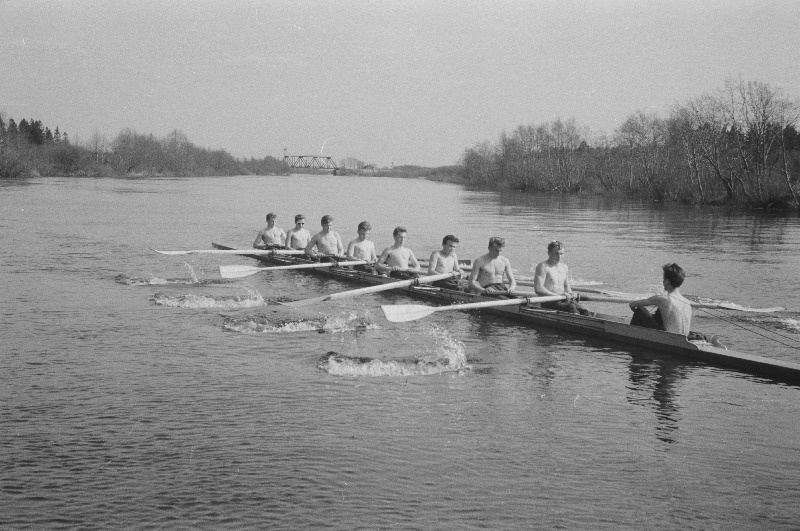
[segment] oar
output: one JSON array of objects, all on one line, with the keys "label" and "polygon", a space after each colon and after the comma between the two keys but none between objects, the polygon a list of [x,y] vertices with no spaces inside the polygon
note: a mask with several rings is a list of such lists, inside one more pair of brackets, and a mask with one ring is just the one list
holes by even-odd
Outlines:
[{"label": "oar", "polygon": [[157,253],[165,255],[210,254],[235,255],[300,255],[304,254],[304,250],[284,249],[232,249],[228,250],[212,249],[188,250],[162,250],[150,249]]},{"label": "oar", "polygon": [[563,295],[507,299],[501,299],[494,301],[490,301],[474,303],[458,304],[446,306],[406,305],[382,305],[381,307],[387,320],[394,322],[406,322],[420,319],[439,311],[458,310],[466,310],[484,308],[507,306],[520,305],[528,303],[549,302],[565,299]]},{"label": "oar", "polygon": [[454,277],[457,273],[446,273],[436,275],[424,276],[413,279],[404,280],[352,290],[327,295],[318,297],[300,300],[286,303],[282,303],[283,305],[301,307],[335,299],[356,296],[364,294],[386,291],[418,284],[429,283]]},{"label": "oar", "polygon": [[337,263],[329,262],[318,262],[283,266],[261,267],[238,265],[220,266],[220,275],[224,278],[238,278],[247,276],[264,271],[286,270],[297,269],[322,268],[333,267],[362,265],[368,263],[365,261],[351,261],[349,262],[341,262]]},{"label": "oar", "polygon": [[[691,302],[692,308],[709,309],[719,309],[757,313],[772,313],[786,310],[784,307],[756,308],[747,307],[734,303],[721,302],[715,303],[709,303]],[[619,298],[619,297],[599,295],[585,295],[581,293],[579,301],[596,302],[625,303],[626,304],[638,299]]]},{"label": "oar", "polygon": [[[703,303],[697,302],[692,302],[692,307],[700,309],[715,309],[759,313],[772,313],[786,310],[782,307],[753,308],[730,302]],[[629,303],[638,299],[616,297],[603,290],[590,288],[580,287],[581,295],[580,300],[585,301],[607,302],[618,303]],[[535,283],[528,281],[520,281],[518,280],[516,284],[526,286],[533,286]],[[598,294],[600,296],[589,295],[585,295],[584,293]]]},{"label": "oar", "polygon": [[[535,287],[535,281],[517,279],[516,281],[517,285],[524,286]],[[603,294],[607,292],[599,290],[595,290],[587,288],[580,287],[581,290],[594,293],[599,293]],[[571,287],[580,286],[580,283],[575,282],[571,282]]]},{"label": "oar", "polygon": [[746,307],[735,303],[728,303],[724,302],[716,303],[700,303],[692,302],[692,308],[701,308],[720,309],[758,313],[770,313],[784,311],[785,307],[755,308]]}]

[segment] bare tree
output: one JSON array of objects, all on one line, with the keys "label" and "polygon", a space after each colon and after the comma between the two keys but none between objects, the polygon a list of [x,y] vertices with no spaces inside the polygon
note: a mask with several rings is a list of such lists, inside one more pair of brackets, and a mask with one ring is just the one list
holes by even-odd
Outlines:
[{"label": "bare tree", "polygon": [[87,146],[88,150],[93,153],[96,164],[104,164],[109,145],[109,143],[105,136],[100,133],[96,128],[88,141]]},{"label": "bare tree", "polygon": [[[752,192],[762,203],[773,199],[772,177],[781,161],[786,159],[781,152],[784,126],[797,124],[798,105],[786,97],[777,89],[765,83],[728,80],[723,91],[727,105],[728,120],[737,133],[736,138],[739,158],[746,181]],[[796,200],[796,196],[790,186],[792,197]]]}]

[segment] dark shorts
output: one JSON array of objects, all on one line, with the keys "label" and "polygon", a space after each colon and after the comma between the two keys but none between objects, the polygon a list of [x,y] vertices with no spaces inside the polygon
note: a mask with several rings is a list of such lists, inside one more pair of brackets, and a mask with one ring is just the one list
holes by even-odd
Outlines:
[{"label": "dark shorts", "polygon": [[660,330],[665,330],[663,323],[663,319],[659,308],[652,315],[647,308],[639,306],[633,311],[633,315],[630,324],[636,326]]},{"label": "dark shorts", "polygon": [[[630,323],[632,325],[659,330],[666,330],[663,324],[663,319],[659,308],[652,314],[644,307],[637,307],[633,312],[633,316]],[[690,331],[687,336],[687,339],[693,341],[705,341],[713,344],[719,346],[717,336],[712,335],[708,335],[694,331]]]},{"label": "dark shorts", "polygon": [[367,264],[362,264],[364,265],[360,265],[352,266],[353,269],[357,271],[364,272],[376,275],[378,274],[377,270],[375,269],[373,265]]},{"label": "dark shorts", "polygon": [[585,309],[579,305],[576,301],[559,300],[557,301],[546,302],[539,304],[542,308],[577,314],[586,315],[590,313]]},{"label": "dark shorts", "polygon": [[346,260],[346,257],[333,255],[319,255],[311,259],[312,261],[328,263],[333,262],[335,263]]},{"label": "dark shorts", "polygon": [[433,282],[431,285],[438,288],[459,291],[464,291],[461,282],[457,279],[445,279],[439,281]]},{"label": "dark shorts", "polygon": [[491,289],[493,293],[481,293],[480,295],[488,297],[503,299],[507,299],[512,297],[513,295],[504,284],[500,283],[496,283],[483,286],[484,289]]},{"label": "dark shorts", "polygon": [[415,279],[419,277],[418,273],[406,271],[392,271],[389,273],[389,277],[400,280],[404,280]]}]

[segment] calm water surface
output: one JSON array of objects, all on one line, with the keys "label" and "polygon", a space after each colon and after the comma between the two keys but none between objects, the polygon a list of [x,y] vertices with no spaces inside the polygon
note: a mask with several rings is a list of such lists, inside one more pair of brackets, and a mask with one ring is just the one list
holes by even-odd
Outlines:
[{"label": "calm water surface", "polygon": [[[388,245],[395,225],[409,228],[409,246],[425,258],[448,232],[460,236],[459,257],[472,259],[484,252],[490,235],[507,237],[506,253],[522,278],[529,277],[550,239],[564,240],[574,281],[623,293],[650,293],[660,286],[660,265],[675,260],[689,272],[685,294],[755,306],[787,306],[781,314],[696,313],[692,328],[719,334],[733,349],[799,362],[800,315],[795,296],[800,290],[800,221],[796,218],[642,206],[568,197],[540,198],[467,191],[453,185],[409,180],[297,175],[293,176],[156,180],[46,179],[0,186],[0,230],[4,251],[0,266],[0,527],[10,529],[206,528],[473,529],[794,529],[800,519],[800,389],[727,370],[672,359],[655,352],[502,322],[491,316],[444,312],[414,323],[389,324],[378,310],[380,304],[413,302],[400,295],[384,294],[334,302],[317,309],[287,309],[274,303],[278,298],[306,298],[353,287],[294,272],[265,273],[233,281],[220,280],[218,265],[253,262],[245,258],[204,256],[164,257],[148,250],[208,248],[212,240],[248,247],[271,210],[285,229],[300,211],[314,230],[323,214],[332,214],[345,242],[354,237],[357,223],[369,219],[378,248]],[[596,307],[625,316],[626,305]]]}]

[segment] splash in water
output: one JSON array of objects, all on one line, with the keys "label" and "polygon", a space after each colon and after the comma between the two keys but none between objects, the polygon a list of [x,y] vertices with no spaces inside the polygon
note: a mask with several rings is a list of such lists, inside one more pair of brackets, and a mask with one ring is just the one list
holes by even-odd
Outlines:
[{"label": "splash in water", "polygon": [[203,279],[198,276],[192,264],[187,262],[183,262],[189,273],[189,278],[170,279],[166,279],[158,277],[154,277],[149,279],[144,278],[130,277],[120,274],[115,277],[115,281],[121,284],[137,286],[162,285],[176,284],[181,285],[210,284],[226,283],[230,281],[223,279]]},{"label": "splash in water", "polygon": [[787,332],[790,334],[800,334],[800,315],[795,313],[787,315],[748,315],[738,318],[742,321],[747,322],[768,330],[777,330],[783,332]]},{"label": "splash in water", "polygon": [[223,284],[230,283],[230,281],[223,279],[193,279],[189,278],[167,279],[158,277],[148,278],[129,277],[121,274],[115,277],[115,281],[120,284],[134,286],[174,285],[200,285]]},{"label": "splash in water", "polygon": [[445,373],[467,371],[471,369],[466,360],[466,355],[463,344],[453,338],[448,331],[434,326],[429,333],[434,339],[426,351],[411,358],[386,360],[375,358],[356,356],[351,356],[331,351],[322,356],[317,365],[319,369],[333,375],[344,376],[416,376],[435,375]]},{"label": "splash in water", "polygon": [[249,308],[263,306],[269,303],[258,291],[249,288],[245,288],[246,294],[233,297],[228,296],[224,297],[215,297],[208,295],[199,295],[193,294],[181,295],[177,295],[166,293],[157,293],[151,297],[151,301],[155,304],[163,306],[184,308],[199,309],[213,308],[232,309]]},{"label": "splash in water", "polygon": [[278,318],[266,315],[256,316],[250,316],[242,318],[232,317],[226,317],[222,327],[226,330],[243,333],[301,333],[305,332],[330,333],[357,332],[379,328],[367,311],[362,314],[351,311],[343,314],[321,317]]}]

